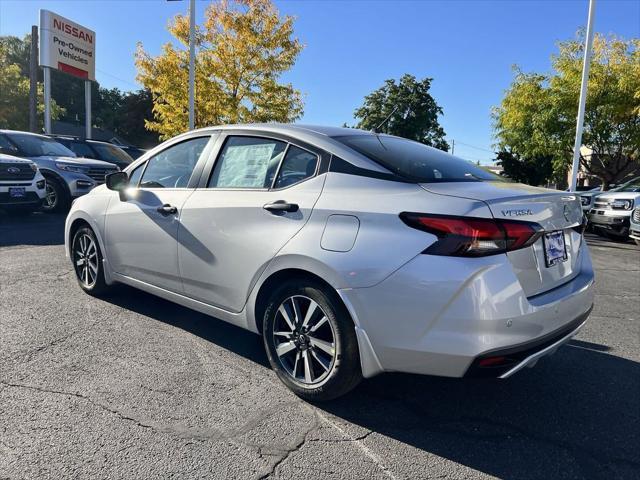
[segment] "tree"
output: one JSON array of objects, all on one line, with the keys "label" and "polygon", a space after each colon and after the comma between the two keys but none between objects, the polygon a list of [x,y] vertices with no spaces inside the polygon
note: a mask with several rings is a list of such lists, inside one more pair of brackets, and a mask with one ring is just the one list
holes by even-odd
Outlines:
[{"label": "tree", "polygon": [[551,156],[540,155],[533,158],[524,158],[510,151],[504,150],[497,153],[497,164],[503,168],[504,175],[518,182],[536,186],[543,185],[553,176],[553,160]]},{"label": "tree", "polygon": [[428,77],[418,82],[413,75],[406,74],[401,77],[398,83],[393,79],[386,80],[384,85],[365,97],[363,105],[354,111],[354,115],[359,121],[355,127],[367,130],[373,130],[385,122],[380,129],[380,133],[385,133],[415,140],[448,152],[449,146],[445,140],[445,132],[438,122],[438,116],[443,114],[442,108],[438,105],[429,92],[431,85],[432,79]]},{"label": "tree", "polygon": [[[3,37],[0,41],[0,128],[20,130],[29,130],[29,98],[30,84],[28,76],[24,76],[20,64],[16,63],[18,59]],[[38,84],[38,113],[43,113],[44,108],[42,84]],[[56,103],[52,101],[52,118],[57,118],[64,113],[64,109],[59,107]],[[43,123],[42,115],[39,122]]]},{"label": "tree", "polygon": [[[281,18],[270,0],[222,0],[209,5],[205,11],[204,25],[196,27],[196,58],[195,125],[199,127],[215,124],[246,122],[293,121],[301,116],[303,107],[301,93],[290,85],[277,82],[281,75],[292,67],[303,46],[293,36],[293,18],[288,16]],[[142,44],[137,45],[136,60],[139,81],[152,92],[154,120],[147,122],[147,127],[167,138],[188,129],[188,54],[189,18],[178,14],[169,25],[169,32],[186,48],[178,49],[171,43],[164,44],[161,55],[153,57],[144,51]]]},{"label": "tree", "polygon": [[[504,97],[500,106],[493,110],[495,134],[499,148],[529,159],[552,157],[555,177],[566,185],[566,176],[572,161],[583,57],[584,33],[580,31],[576,39],[559,44],[559,53],[552,57],[553,72],[549,74],[525,73],[516,68],[514,80]],[[600,178],[605,188],[612,182],[617,182],[640,170],[640,39],[625,40],[614,36],[606,37],[597,34],[594,39],[582,142],[589,149],[584,149],[579,160],[586,173]],[[582,155],[588,150],[592,151],[591,155]]]}]

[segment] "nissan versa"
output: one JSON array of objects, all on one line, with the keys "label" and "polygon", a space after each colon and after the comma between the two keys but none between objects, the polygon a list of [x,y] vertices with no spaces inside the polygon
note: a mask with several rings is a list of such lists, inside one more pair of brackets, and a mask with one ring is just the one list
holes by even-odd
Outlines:
[{"label": "nissan versa", "polygon": [[573,194],[509,183],[466,161],[416,142],[392,136],[350,129],[267,124],[214,127],[182,134],[149,151],[124,171],[108,175],[107,183],[75,201],[66,221],[65,242],[81,288],[91,295],[104,294],[113,283],[122,282],[263,335],[268,360],[280,379],[299,396],[311,400],[328,400],[348,392],[364,377],[394,371],[455,377],[508,377],[566,343],[583,325],[592,308],[594,275],[589,252],[583,237],[583,216],[579,198]]}]

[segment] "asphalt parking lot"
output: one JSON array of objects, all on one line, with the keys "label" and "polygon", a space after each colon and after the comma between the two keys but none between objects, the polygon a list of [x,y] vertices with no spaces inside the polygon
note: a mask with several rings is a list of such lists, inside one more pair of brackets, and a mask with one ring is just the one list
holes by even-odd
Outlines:
[{"label": "asphalt parking lot", "polygon": [[351,395],[331,403],[314,407],[298,399],[281,384],[269,368],[260,339],[253,334],[125,286],[105,301],[82,294],[63,252],[63,217],[38,214],[22,218],[0,217],[0,478],[339,478],[425,479],[430,478],[640,478],[640,249],[632,244],[615,243],[588,236],[597,272],[596,305],[589,322],[576,339],[549,358],[507,380],[463,380],[388,374],[363,382]]}]

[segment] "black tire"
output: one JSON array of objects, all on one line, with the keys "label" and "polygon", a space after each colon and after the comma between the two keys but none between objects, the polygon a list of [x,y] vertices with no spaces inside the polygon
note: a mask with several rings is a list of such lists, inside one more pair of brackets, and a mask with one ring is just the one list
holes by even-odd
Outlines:
[{"label": "black tire", "polygon": [[638,246],[640,246],[640,240],[636,239],[634,239],[635,244]]},{"label": "black tire", "polygon": [[[78,283],[83,290],[90,295],[98,297],[106,294],[110,290],[110,286],[105,283],[104,273],[103,258],[98,241],[93,231],[90,227],[86,226],[78,229],[74,235],[71,247],[70,255],[72,260]],[[93,247],[88,246],[87,236],[92,243]]]},{"label": "black tire", "polygon": [[[280,285],[272,294],[268,301],[263,320],[263,338],[269,362],[281,381],[298,396],[310,402],[320,402],[334,399],[345,394],[354,388],[362,379],[358,346],[354,325],[348,312],[334,291],[321,283],[307,280],[290,280]],[[293,313],[293,304],[283,302],[291,302],[292,297],[298,303],[299,317],[292,335],[288,338],[280,333],[274,336],[274,331],[281,331],[283,324],[289,330],[288,324],[279,309],[282,305],[285,310]],[[277,348],[292,342],[296,343],[296,348],[280,357],[277,352]],[[313,303],[316,303],[309,321],[310,327],[302,328],[300,319],[306,316]],[[326,353],[326,345],[333,343],[333,358]],[[318,348],[319,341],[323,342],[325,348]],[[300,376],[305,378],[297,378],[296,373],[301,369]],[[302,365],[298,366],[298,361],[302,361]],[[310,373],[307,379],[307,368]]]},{"label": "black tire", "polygon": [[46,213],[65,212],[69,210],[71,200],[67,190],[60,180],[54,177],[48,175],[46,178],[46,195],[42,205],[42,211]]}]

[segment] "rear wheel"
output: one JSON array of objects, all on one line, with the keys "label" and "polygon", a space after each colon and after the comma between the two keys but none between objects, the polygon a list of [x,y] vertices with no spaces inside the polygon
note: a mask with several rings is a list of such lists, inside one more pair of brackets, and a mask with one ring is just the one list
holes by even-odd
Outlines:
[{"label": "rear wheel", "polygon": [[104,280],[103,259],[98,242],[92,229],[87,226],[79,228],[74,235],[72,244],[71,255],[78,283],[83,290],[90,295],[99,296],[103,295],[110,289]]},{"label": "rear wheel", "polygon": [[69,195],[61,181],[54,177],[48,176],[46,177],[45,198],[42,207],[43,211],[48,213],[57,212],[63,212],[69,209],[70,203]]},{"label": "rear wheel", "polygon": [[265,313],[263,327],[264,342],[270,364],[282,382],[297,395],[309,401],[323,401],[330,400],[345,394],[356,386],[362,378],[357,342],[354,326],[347,311],[331,289],[318,283],[291,281],[283,284],[271,295]]}]

